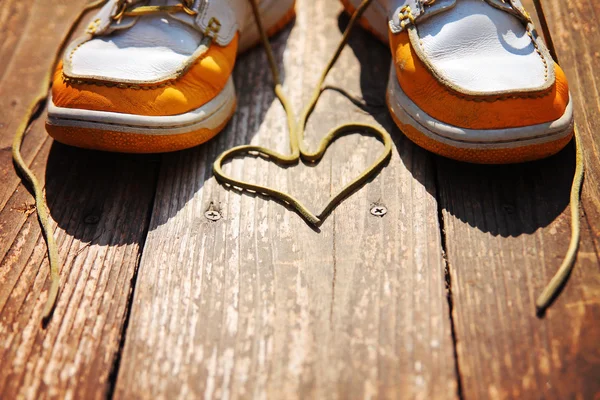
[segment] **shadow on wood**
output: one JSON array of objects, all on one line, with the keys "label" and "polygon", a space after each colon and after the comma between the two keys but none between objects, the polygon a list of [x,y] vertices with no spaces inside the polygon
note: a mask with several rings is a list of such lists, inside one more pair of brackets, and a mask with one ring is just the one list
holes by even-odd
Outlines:
[{"label": "shadow on wood", "polygon": [[575,164],[572,144],[558,154],[547,159],[528,163],[508,165],[472,165],[438,157],[438,180],[442,206],[447,212],[481,231],[504,237],[514,237],[535,232],[539,229],[549,225],[558,218],[568,205]]},{"label": "shadow on wood", "polygon": [[[65,145],[54,141],[49,152],[45,175],[47,203],[52,217],[59,227],[75,238],[91,245],[115,245],[130,244],[132,240],[139,240],[139,236],[130,234],[147,219],[146,211],[142,216],[138,211],[140,199],[145,199],[151,202],[155,188],[156,176],[161,158],[156,155],[141,155],[110,153],[77,148]],[[116,214],[125,211],[125,220],[119,221],[115,220]],[[112,218],[114,224],[110,230],[104,225]]]}]

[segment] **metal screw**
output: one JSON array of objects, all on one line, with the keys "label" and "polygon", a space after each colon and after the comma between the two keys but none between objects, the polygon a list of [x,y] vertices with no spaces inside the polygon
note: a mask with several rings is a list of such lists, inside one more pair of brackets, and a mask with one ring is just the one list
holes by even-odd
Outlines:
[{"label": "metal screw", "polygon": [[384,206],[378,205],[376,205],[372,207],[370,211],[372,215],[380,217],[382,217],[387,214],[387,208]]},{"label": "metal screw", "polygon": [[218,211],[213,210],[209,210],[205,212],[205,217],[208,219],[212,221],[216,221],[220,220],[222,216],[221,215]]}]

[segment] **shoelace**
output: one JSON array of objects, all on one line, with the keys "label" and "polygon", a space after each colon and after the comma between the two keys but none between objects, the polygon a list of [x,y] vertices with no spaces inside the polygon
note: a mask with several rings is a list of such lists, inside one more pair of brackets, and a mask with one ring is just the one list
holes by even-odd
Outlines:
[{"label": "shoelace", "polygon": [[[217,158],[213,166],[213,171],[217,179],[222,183],[248,190],[255,191],[273,198],[287,204],[296,210],[308,223],[317,226],[321,224],[326,216],[342,201],[380,170],[391,155],[392,147],[392,140],[387,132],[376,126],[368,124],[352,123],[341,125],[329,132],[320,142],[316,152],[311,152],[304,147],[303,141],[306,124],[322,93],[325,79],[341,54],[356,23],[373,0],[364,0],[354,13],[333,56],[332,56],[320,77],[309,101],[303,111],[297,123],[295,114],[287,97],[283,91],[278,69],[272,49],[261,20],[256,0],[249,0],[261,36],[261,40],[266,52],[274,83],[274,92],[285,110],[288,124],[290,147],[291,154],[283,155],[265,147],[248,145],[239,146],[226,151]],[[226,175],[222,169],[223,163],[236,156],[246,155],[261,156],[283,165],[293,165],[298,163],[302,160],[313,163],[320,160],[331,143],[338,138],[347,134],[358,133],[374,136],[384,144],[384,150],[377,160],[353,181],[336,194],[319,214],[315,215],[295,198],[283,192],[269,188],[234,179]]]},{"label": "shoelace", "polygon": [[581,231],[580,222],[581,190],[585,173],[585,164],[581,138],[577,125],[575,123],[574,128],[574,135],[576,154],[576,167],[572,184],[570,195],[571,227],[571,237],[569,247],[561,265],[549,283],[542,292],[536,301],[536,306],[538,314],[543,314],[552,302],[568,279],[574,267],[577,256],[580,240]]},{"label": "shoelace", "polygon": [[193,5],[193,0],[180,0],[179,4],[164,6],[137,6],[129,8],[132,4],[126,0],[122,0],[118,6],[118,12],[113,16],[113,20],[120,21],[124,16],[129,17],[135,17],[157,13],[162,13],[164,12],[169,13],[184,12],[189,15],[197,15],[196,11],[192,9]]},{"label": "shoelace", "polygon": [[51,68],[44,76],[39,90],[19,125],[13,138],[12,151],[13,163],[25,182],[33,192],[38,219],[47,248],[50,270],[51,285],[48,294],[48,298],[42,314],[45,322],[50,316],[56,303],[60,286],[60,278],[59,274],[60,264],[58,249],[53,234],[49,218],[49,212],[45,200],[43,189],[36,177],[24,160],[21,153],[21,148],[25,133],[35,113],[47,100],[52,77],[60,56],[63,52],[69,39],[88,11],[98,8],[105,4],[107,0],[97,0],[85,6],[70,27],[67,33],[61,40]]},{"label": "shoelace", "polygon": [[[338,137],[350,132],[367,131],[381,139],[384,145],[384,151],[377,161],[356,180],[341,191],[319,215],[315,216],[292,197],[280,191],[259,187],[263,192],[294,207],[310,224],[318,225],[322,220],[335,206],[380,169],[391,153],[391,139],[386,132],[375,126],[364,124],[345,124],[331,131],[321,142],[316,152],[310,153],[304,149],[302,141],[307,120],[314,109],[323,89],[323,82],[340,55],[353,28],[372,0],[364,0],[354,13],[339,45],[324,71],[309,102],[296,125],[294,115],[290,103],[283,92],[275,59],[258,11],[256,0],[249,0],[267,55],[274,82],[274,91],[286,112],[289,129],[291,155],[283,155],[266,148],[258,146],[240,146],[229,150],[220,155],[214,165],[214,173],[221,182],[251,190],[256,190],[257,186],[234,180],[225,175],[222,170],[223,163],[234,156],[240,154],[262,155],[284,164],[297,164],[301,158],[310,162],[320,159],[329,144]],[[46,103],[51,82],[51,78],[59,59],[75,29],[88,12],[105,4],[109,0],[98,0],[85,6],[72,24],[58,47],[52,67],[42,79],[40,88],[17,129],[12,143],[12,154],[15,167],[34,196],[38,219],[47,247],[49,261],[51,285],[43,312],[43,321],[47,321],[52,313],[57,301],[60,285],[60,263],[57,246],[53,234],[43,189],[36,177],[22,157],[21,148],[25,133],[36,111]],[[576,168],[570,194],[571,220],[571,238],[569,247],[562,265],[535,303],[539,312],[544,311],[551,303],[567,280],[573,268],[580,240],[580,195],[584,174],[584,162],[580,135],[575,124]]]}]

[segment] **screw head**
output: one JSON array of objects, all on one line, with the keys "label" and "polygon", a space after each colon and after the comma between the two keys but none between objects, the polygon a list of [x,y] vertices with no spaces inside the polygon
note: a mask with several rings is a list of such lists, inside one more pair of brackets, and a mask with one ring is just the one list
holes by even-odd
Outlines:
[{"label": "screw head", "polygon": [[373,205],[370,211],[372,215],[380,217],[382,217],[387,214],[388,209],[384,206],[378,205]]},{"label": "screw head", "polygon": [[217,221],[221,219],[222,217],[220,213],[220,212],[213,210],[209,210],[205,212],[205,216],[208,220],[213,221]]}]

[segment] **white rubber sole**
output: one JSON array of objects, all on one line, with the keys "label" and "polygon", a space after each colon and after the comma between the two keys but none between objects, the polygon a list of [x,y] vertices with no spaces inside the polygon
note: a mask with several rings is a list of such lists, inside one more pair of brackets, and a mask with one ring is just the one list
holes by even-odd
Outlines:
[{"label": "white rubber sole", "polygon": [[202,129],[216,129],[233,114],[236,104],[236,97],[233,79],[230,77],[224,89],[211,101],[199,108],[183,114],[168,116],[146,116],[120,113],[57,107],[50,98],[48,109],[48,124],[56,126],[92,129],[149,135],[177,135]]},{"label": "white rubber sole", "polygon": [[394,66],[391,65],[387,95],[388,107],[403,124],[410,125],[432,140],[457,148],[468,149],[503,149],[514,148],[553,142],[569,136],[573,131],[573,108],[572,101],[570,101],[562,117],[552,122],[516,128],[476,130],[462,128],[445,123],[430,116],[417,106],[403,91],[398,82]]}]

